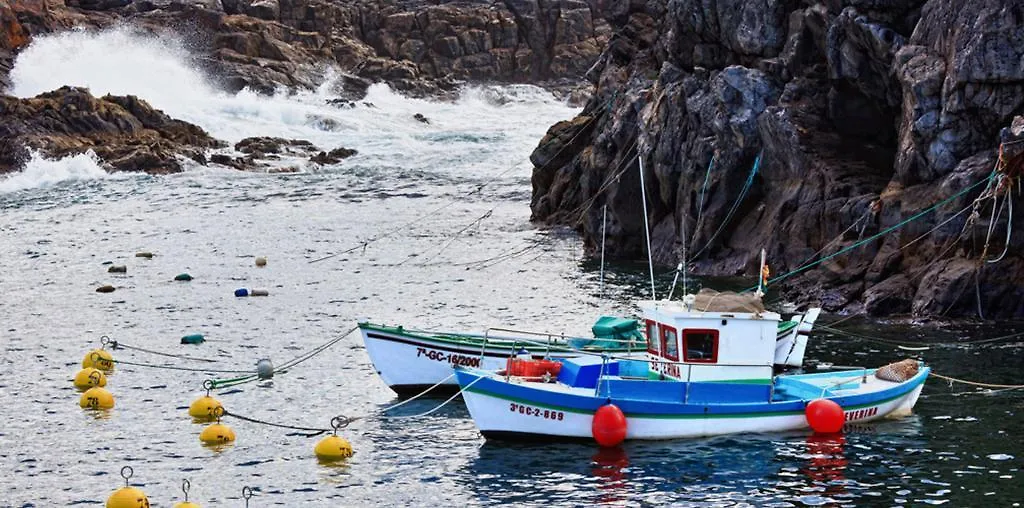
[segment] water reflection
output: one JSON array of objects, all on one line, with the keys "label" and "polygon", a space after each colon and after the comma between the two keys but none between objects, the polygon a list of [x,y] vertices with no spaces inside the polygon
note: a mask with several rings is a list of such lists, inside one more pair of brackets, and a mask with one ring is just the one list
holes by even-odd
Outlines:
[{"label": "water reflection", "polygon": [[[809,481],[810,485],[817,489],[821,489],[820,500],[835,503],[837,497],[842,497],[848,493],[845,486],[845,473],[848,462],[845,454],[846,440],[842,434],[828,435],[813,434],[807,438],[806,443],[808,459],[807,464],[801,471]],[[812,501],[805,499],[805,504],[818,504]]]},{"label": "water reflection", "polygon": [[892,487],[905,486],[907,479],[891,475],[891,470],[913,473],[919,455],[914,451],[926,449],[920,419],[914,418],[846,428],[843,435],[821,436],[800,432],[779,434],[730,436],[704,439],[655,442],[629,442],[612,449],[584,443],[531,444],[488,441],[479,447],[477,455],[454,476],[455,483],[474,493],[478,502],[524,504],[546,500],[552,502],[619,505],[628,504],[730,503],[832,505],[868,502],[896,502],[899,495]]},{"label": "water reflection", "polygon": [[598,502],[602,504],[613,504],[620,503],[628,499],[627,469],[630,463],[626,451],[620,446],[609,448],[601,447],[592,458],[592,466],[591,475],[599,480],[598,488],[601,492]]}]

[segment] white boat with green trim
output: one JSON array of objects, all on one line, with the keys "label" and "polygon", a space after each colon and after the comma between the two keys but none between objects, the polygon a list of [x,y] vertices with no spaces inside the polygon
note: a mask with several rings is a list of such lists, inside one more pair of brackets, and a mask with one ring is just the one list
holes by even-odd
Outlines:
[{"label": "white boat with green trim", "polygon": [[594,415],[610,404],[622,415],[624,439],[669,439],[748,432],[764,432],[800,429],[810,425],[804,409],[814,400],[834,401],[846,422],[865,422],[909,413],[916,403],[930,368],[911,359],[882,368],[808,374],[776,374],[774,367],[779,314],[771,312],[705,312],[693,310],[692,299],[688,301],[644,301],[639,304],[647,328],[648,348],[641,359],[606,352],[559,359],[557,375],[528,378],[471,367],[456,367],[456,376],[471,416],[484,437],[536,439],[596,438],[602,424]]},{"label": "white boat with green trim", "polygon": [[563,358],[577,356],[583,351],[630,356],[645,351],[645,338],[640,334],[636,320],[603,317],[595,326],[596,336],[587,338],[572,337],[556,334],[497,328],[491,328],[482,334],[458,332],[426,331],[362,322],[358,324],[368,354],[375,369],[387,385],[400,395],[413,395],[432,388],[454,391],[458,389],[452,367],[461,366],[490,370],[504,369],[510,357],[551,358]]},{"label": "white boat with green trim", "polygon": [[[617,356],[643,356],[647,348],[648,327],[642,326],[640,320],[603,316],[593,325],[591,337],[571,337],[559,334],[498,328],[491,328],[482,333],[427,331],[362,322],[358,324],[366,349],[375,369],[387,385],[402,396],[416,394],[433,387],[457,390],[452,368],[456,366],[470,367],[493,371],[505,368],[508,359],[525,349],[531,358],[572,358],[583,354],[604,353]],[[776,367],[798,367],[802,364],[808,336],[820,309],[811,309],[804,314],[778,324],[775,334]]]}]

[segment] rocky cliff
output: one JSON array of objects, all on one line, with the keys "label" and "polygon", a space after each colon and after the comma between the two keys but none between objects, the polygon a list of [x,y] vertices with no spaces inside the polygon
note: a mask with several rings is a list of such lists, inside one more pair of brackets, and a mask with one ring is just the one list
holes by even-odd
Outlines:
[{"label": "rocky cliff", "polygon": [[611,256],[641,258],[644,247],[638,159],[643,159],[655,261],[673,266],[685,257],[693,272],[711,275],[747,275],[754,282],[760,249],[767,249],[775,296],[804,304],[821,302],[827,310],[943,316],[1024,317],[1024,234],[1011,230],[1024,222],[1019,195],[1024,106],[1024,4],[1013,0],[825,0],[672,0],[624,3],[626,12],[609,17],[615,33],[587,76],[594,86],[592,98],[578,118],[553,126],[534,154],[532,217],[539,222],[573,225],[594,249],[600,241],[604,206],[608,215],[606,249]]},{"label": "rocky cliff", "polygon": [[386,81],[399,90],[417,94],[439,94],[461,80],[521,82],[578,81],[600,53],[612,31],[597,0],[432,1],[418,0],[137,0],[0,0],[0,72],[1,77],[11,53],[26,44],[34,35],[73,28],[100,28],[123,23],[145,32],[169,33],[185,40],[196,51],[205,67],[230,91],[246,87],[267,92],[279,87],[311,87],[320,84],[327,66],[348,74],[347,92],[357,94],[372,81]]}]

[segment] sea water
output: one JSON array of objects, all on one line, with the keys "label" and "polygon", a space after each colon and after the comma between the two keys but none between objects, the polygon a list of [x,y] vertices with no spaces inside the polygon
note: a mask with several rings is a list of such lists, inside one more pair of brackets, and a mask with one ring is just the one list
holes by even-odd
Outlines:
[{"label": "sea water", "polygon": [[[55,160],[34,153],[22,171],[0,178],[0,301],[5,422],[0,428],[0,506],[98,505],[123,482],[117,472],[127,464],[155,507],[181,501],[181,480],[191,481],[191,499],[207,506],[243,506],[242,486],[255,489],[250,506],[454,505],[875,505],[930,504],[1010,506],[1022,498],[1021,392],[991,392],[931,379],[912,417],[850,428],[842,439],[822,439],[805,432],[627,444],[611,451],[584,444],[525,445],[483,441],[459,400],[424,418],[382,418],[372,415],[398,400],[379,380],[356,333],[269,383],[247,384],[216,394],[232,412],[275,423],[324,428],[335,415],[365,416],[340,432],[355,447],[355,456],[338,466],[319,465],[312,454],[317,438],[228,418],[238,442],[218,451],[203,447],[186,411],[206,380],[234,375],[202,370],[252,370],[262,357],[280,365],[352,330],[358,319],[415,327],[483,331],[491,325],[583,334],[601,314],[630,315],[632,299],[647,297],[647,274],[632,264],[609,266],[602,286],[596,262],[584,260],[579,239],[569,230],[540,228],[529,222],[530,153],[549,126],[578,112],[530,86],[467,87],[454,103],[407,99],[378,84],[350,109],[328,106],[334,88],[329,81],[318,91],[266,96],[220,93],[197,71],[186,41],[145,38],[123,28],[103,32],[80,31],[38,38],[17,59],[10,93],[26,97],[64,85],[88,86],[94,94],[132,94],[231,143],[255,135],[307,139],[323,149],[351,147],[360,153],[332,167],[285,159],[294,174],[262,174],[191,165],[178,175],[107,174],[91,153]],[[812,335],[807,360],[874,367],[910,356],[926,359],[939,374],[999,383],[1019,383],[1024,347],[1019,339],[978,345],[940,345],[921,352],[819,332]],[[117,406],[103,415],[81,410],[71,381],[84,354],[104,336],[137,347],[216,360],[202,363],[125,350],[114,351],[117,359],[141,364],[183,367],[194,371],[121,364],[108,381]],[[1020,324],[944,327],[848,320],[841,328],[902,343],[990,338],[1024,331]],[[391,414],[407,416],[428,412],[444,399],[409,402]],[[266,298],[235,298],[232,291],[244,287],[268,288]],[[201,346],[180,345],[180,337],[196,332],[208,338]],[[127,274],[107,274],[107,261],[127,266]],[[659,294],[667,294],[671,272],[658,276]],[[195,277],[190,283],[172,281],[182,271]],[[93,291],[105,283],[118,288],[107,295]],[[257,255],[269,258],[265,269],[253,265]],[[134,257],[137,251],[154,252],[152,259]]]}]

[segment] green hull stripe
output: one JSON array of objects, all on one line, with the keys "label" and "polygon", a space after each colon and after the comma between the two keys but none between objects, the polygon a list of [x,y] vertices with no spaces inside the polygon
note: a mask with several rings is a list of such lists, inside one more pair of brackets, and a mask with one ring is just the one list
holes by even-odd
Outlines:
[{"label": "green hull stripe", "polygon": [[[479,337],[451,334],[436,334],[413,332],[393,327],[372,325],[364,323],[360,325],[361,330],[367,330],[396,335],[415,340],[433,342],[448,345],[454,345],[479,349],[484,343],[484,339]],[[503,339],[488,339],[487,344],[488,349],[511,348],[515,345],[520,346],[526,345],[532,347],[547,347],[542,339],[532,340],[529,344],[501,338]],[[641,343],[637,343],[636,347],[630,348],[623,347],[603,348],[595,348],[585,347],[582,351],[605,352],[646,352],[645,345]],[[580,352],[563,343],[550,345],[550,351],[575,353]],[[584,337],[578,337],[582,339],[589,339]]]}]

